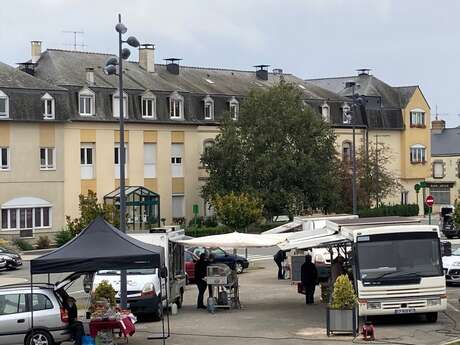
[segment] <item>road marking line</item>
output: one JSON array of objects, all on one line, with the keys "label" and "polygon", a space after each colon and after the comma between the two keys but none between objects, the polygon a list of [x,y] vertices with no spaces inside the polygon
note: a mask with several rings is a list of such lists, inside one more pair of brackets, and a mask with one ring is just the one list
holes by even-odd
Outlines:
[{"label": "road marking line", "polygon": [[446,304],[455,311],[458,312],[460,312],[460,310],[453,306],[452,304],[448,303]]}]

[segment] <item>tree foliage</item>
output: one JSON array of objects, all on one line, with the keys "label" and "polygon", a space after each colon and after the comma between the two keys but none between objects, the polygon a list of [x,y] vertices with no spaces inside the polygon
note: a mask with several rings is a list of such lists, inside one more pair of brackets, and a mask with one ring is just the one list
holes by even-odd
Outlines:
[{"label": "tree foliage", "polygon": [[232,192],[223,196],[215,195],[212,200],[218,219],[225,225],[235,231],[244,229],[248,226],[260,220],[262,213],[263,206],[261,200],[245,193],[237,194]]},{"label": "tree foliage", "polygon": [[98,202],[96,193],[90,190],[89,190],[87,195],[79,195],[79,206],[80,216],[73,219],[69,216],[66,216],[66,230],[70,232],[72,238],[77,235],[93,221],[97,216],[102,216],[105,220],[113,225],[117,228],[119,227],[119,213],[115,206]]},{"label": "tree foliage", "polygon": [[332,302],[331,307],[334,309],[351,309],[356,305],[357,299],[353,286],[350,280],[347,275],[343,274],[338,277],[334,284],[334,288],[332,298]]},{"label": "tree foliage", "polygon": [[215,195],[223,195],[233,192],[237,194],[246,193],[257,196],[262,202],[265,217],[270,218],[275,215],[286,214],[291,216],[300,214],[307,209],[329,210],[334,208],[338,200],[335,185],[334,172],[337,167],[334,144],[335,138],[333,130],[320,117],[317,113],[303,102],[303,95],[297,86],[287,83],[281,83],[267,90],[252,90],[241,106],[238,121],[233,121],[228,115],[221,125],[221,132],[217,137],[214,145],[206,149],[201,159],[209,174],[209,179],[201,192],[206,200],[212,200]]},{"label": "tree foliage", "polygon": [[456,230],[457,229],[460,229],[460,200],[456,200],[454,206],[453,220],[455,225]]}]

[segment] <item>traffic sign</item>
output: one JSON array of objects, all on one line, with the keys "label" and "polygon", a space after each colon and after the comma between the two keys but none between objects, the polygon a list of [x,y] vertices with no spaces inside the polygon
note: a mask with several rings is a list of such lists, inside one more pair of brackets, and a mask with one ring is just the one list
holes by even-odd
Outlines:
[{"label": "traffic sign", "polygon": [[426,181],[421,181],[420,183],[420,187],[423,188],[427,188],[427,184]]},{"label": "traffic sign", "polygon": [[434,202],[434,198],[430,195],[428,195],[425,200],[425,204],[430,208],[433,206]]}]

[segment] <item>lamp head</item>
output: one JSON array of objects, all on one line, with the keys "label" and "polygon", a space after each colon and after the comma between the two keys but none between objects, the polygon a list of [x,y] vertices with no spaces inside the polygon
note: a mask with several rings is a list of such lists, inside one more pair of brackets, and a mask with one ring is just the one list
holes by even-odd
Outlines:
[{"label": "lamp head", "polygon": [[127,28],[124,24],[120,23],[118,23],[115,27],[116,31],[119,33],[123,34],[127,32]]},{"label": "lamp head", "polygon": [[126,60],[127,59],[129,58],[130,54],[130,50],[127,48],[123,48],[121,52],[121,55],[122,59]]},{"label": "lamp head", "polygon": [[114,65],[114,66],[118,65],[118,59],[115,57],[111,57],[106,61],[105,66]]},{"label": "lamp head", "polygon": [[127,43],[131,46],[136,48],[140,46],[140,44],[136,37],[132,36],[131,36],[126,40],[126,44]]},{"label": "lamp head", "polygon": [[115,75],[117,72],[117,67],[114,65],[108,65],[104,67],[104,70],[105,74],[110,75]]}]

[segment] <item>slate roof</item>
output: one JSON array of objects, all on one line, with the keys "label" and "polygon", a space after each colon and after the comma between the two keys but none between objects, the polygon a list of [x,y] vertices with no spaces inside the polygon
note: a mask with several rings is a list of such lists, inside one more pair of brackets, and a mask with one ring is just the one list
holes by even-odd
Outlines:
[{"label": "slate roof", "polygon": [[432,156],[460,156],[460,128],[448,128],[444,129],[441,133],[437,134],[432,133],[431,138],[431,150]]},{"label": "slate roof", "polygon": [[400,98],[400,102],[402,107],[405,108],[409,102],[414,93],[419,87],[417,86],[402,86],[398,87],[395,87],[395,89],[399,92]]},{"label": "slate roof", "polygon": [[22,89],[45,90],[56,90],[65,91],[65,89],[52,84],[38,78],[36,78],[30,75],[4,63],[0,62],[0,88]]}]

